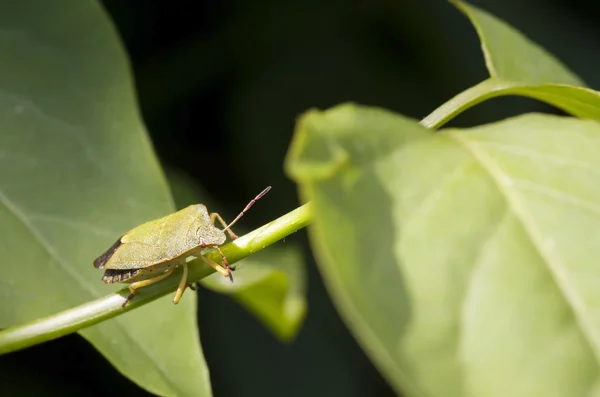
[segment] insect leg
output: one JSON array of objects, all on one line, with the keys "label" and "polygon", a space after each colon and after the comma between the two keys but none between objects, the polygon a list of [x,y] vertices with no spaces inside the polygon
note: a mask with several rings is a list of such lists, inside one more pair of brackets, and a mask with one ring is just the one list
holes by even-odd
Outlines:
[{"label": "insect leg", "polygon": [[[193,291],[197,291],[200,287],[201,285],[199,281],[196,281],[192,283],[188,283],[187,286],[189,288]],[[235,266],[229,265],[228,269],[232,271],[232,272],[236,270]]]},{"label": "insect leg", "polygon": [[188,271],[187,263],[183,263],[183,274],[174,298],[173,301],[174,304],[178,304],[184,292],[188,285],[187,283]]},{"label": "insect leg", "polygon": [[129,287],[130,293],[126,299],[126,300],[122,305],[123,308],[134,298],[136,290],[143,287],[153,284],[166,278],[173,272],[174,268],[173,268],[159,276],[153,278],[132,283]]},{"label": "insect leg", "polygon": [[229,265],[229,264],[226,257],[225,256],[218,246],[213,247],[218,251],[222,258],[221,266],[225,267],[226,269],[230,270],[229,277],[231,281],[232,282],[233,282],[233,278],[231,272],[235,270],[235,267]]},{"label": "insect leg", "polygon": [[222,275],[225,277],[228,277],[233,283],[233,279],[231,271],[227,266],[227,268],[207,258],[200,254],[199,258],[212,267]]},{"label": "insect leg", "polygon": [[[227,224],[219,214],[215,212],[210,214],[211,223],[214,225],[215,221],[215,219],[219,220],[219,221],[224,228],[226,228]],[[227,234],[228,233],[232,240],[234,240],[238,238],[238,236],[230,229],[226,229]]]},{"label": "insect leg", "polygon": [[[187,286],[189,288],[193,291],[197,291],[200,287],[201,285],[199,281],[196,281],[192,283],[188,283]],[[231,271],[235,271],[236,269],[235,267],[230,265],[229,268]]]}]

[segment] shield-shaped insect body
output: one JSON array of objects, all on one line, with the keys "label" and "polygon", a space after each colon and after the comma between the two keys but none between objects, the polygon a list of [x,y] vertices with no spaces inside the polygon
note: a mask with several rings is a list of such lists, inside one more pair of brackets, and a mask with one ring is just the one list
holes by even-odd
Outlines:
[{"label": "shield-shaped insect body", "polygon": [[[188,269],[186,259],[193,256],[201,259],[225,277],[233,279],[227,260],[219,248],[226,240],[226,231],[233,241],[238,237],[231,231],[231,226],[237,222],[253,204],[270,190],[270,185],[253,199],[228,226],[217,213],[210,214],[205,206],[201,204],[192,205],[170,215],[143,224],[131,230],[118,239],[112,247],[94,261],[94,267],[106,270],[102,279],[105,284],[122,283],[129,283],[130,294],[123,304],[123,308],[133,298],[137,289],[150,285],[169,277],[178,266],[183,266],[183,274],[173,301],[176,305],[187,287],[193,287],[187,283]],[[223,261],[219,264],[203,256],[201,252],[207,248],[215,248],[221,255]],[[219,221],[224,228],[219,230],[214,224],[215,220]]]}]

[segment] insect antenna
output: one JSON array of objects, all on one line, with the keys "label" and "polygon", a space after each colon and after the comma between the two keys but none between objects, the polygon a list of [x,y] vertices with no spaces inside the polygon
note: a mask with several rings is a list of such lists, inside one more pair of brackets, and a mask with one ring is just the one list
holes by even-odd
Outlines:
[{"label": "insect antenna", "polygon": [[224,232],[231,228],[254,204],[257,201],[261,198],[268,193],[271,188],[271,186],[269,186],[266,188],[247,204],[245,208],[240,212],[236,218],[225,227],[222,231]]}]

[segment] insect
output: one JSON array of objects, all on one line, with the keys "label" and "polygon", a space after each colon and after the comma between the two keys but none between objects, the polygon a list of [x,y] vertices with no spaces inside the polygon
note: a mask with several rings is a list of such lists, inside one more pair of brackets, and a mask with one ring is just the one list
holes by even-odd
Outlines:
[{"label": "insect", "polygon": [[[153,284],[170,276],[177,267],[183,266],[183,274],[172,303],[178,303],[187,287],[195,289],[187,280],[188,273],[187,258],[191,256],[199,258],[233,282],[232,270],[219,246],[225,243],[226,239],[225,231],[233,241],[239,237],[230,229],[251,207],[271,189],[270,185],[248,203],[245,207],[231,223],[227,224],[218,213],[209,213],[206,206],[202,204],[195,204],[170,215],[140,225],[123,235],[104,253],[93,261],[94,268],[105,269],[102,280],[105,284],[122,283],[129,283],[129,294],[122,306],[125,307],[134,297],[137,289]],[[207,248],[215,248],[223,258],[220,264],[203,256],[201,252]],[[214,224],[216,219],[224,228],[218,229]]]}]

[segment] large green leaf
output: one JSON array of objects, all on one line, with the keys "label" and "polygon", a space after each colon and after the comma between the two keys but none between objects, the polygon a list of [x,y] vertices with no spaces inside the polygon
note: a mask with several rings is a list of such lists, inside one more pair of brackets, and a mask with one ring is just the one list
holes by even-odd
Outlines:
[{"label": "large green leaf", "polygon": [[506,95],[516,95],[530,97],[550,104],[578,117],[600,120],[600,93],[584,87],[584,83],[564,65],[541,47],[501,20],[476,7],[461,1],[452,1],[468,17],[475,27],[480,39],[487,69],[490,75],[489,79],[456,96],[422,121],[423,125],[430,127],[438,127],[456,115],[472,106],[491,98]]},{"label": "large green leaf", "polygon": [[[305,282],[304,265],[302,256],[299,250],[295,245],[289,243],[272,247],[268,250],[260,252],[236,264],[235,280],[233,284],[219,274],[214,274],[202,280],[202,285],[214,291],[229,295],[252,313],[259,319],[282,341],[288,341],[294,338],[299,330],[306,313]],[[205,192],[183,173],[171,171],[168,176],[175,201],[178,208],[183,208],[191,204],[200,202],[206,204],[209,209],[216,210],[216,206]],[[255,210],[260,210],[260,206],[266,204],[261,202]],[[240,232],[236,227],[236,234]]]},{"label": "large green leaf", "polygon": [[436,134],[403,117],[382,110],[345,105],[326,112],[311,111],[300,120],[287,165],[289,174],[298,182],[302,198],[313,202],[314,222],[309,232],[324,279],[344,319],[366,351],[395,387],[410,396],[588,396],[600,393],[600,299],[598,258],[600,254],[600,124],[590,121],[534,114],[466,130],[444,130]]},{"label": "large green leaf", "polygon": [[[125,54],[105,13],[94,0],[27,1],[0,2],[0,46],[3,56],[0,66],[0,244],[2,277],[0,281],[0,327],[15,325],[92,300],[115,290],[100,283],[102,272],[92,267],[92,261],[124,232],[142,222],[173,211],[170,194],[139,116]],[[120,371],[151,392],[162,395],[210,395],[207,369],[201,352],[195,318],[195,298],[189,295],[176,307],[167,298],[80,332]]]}]

